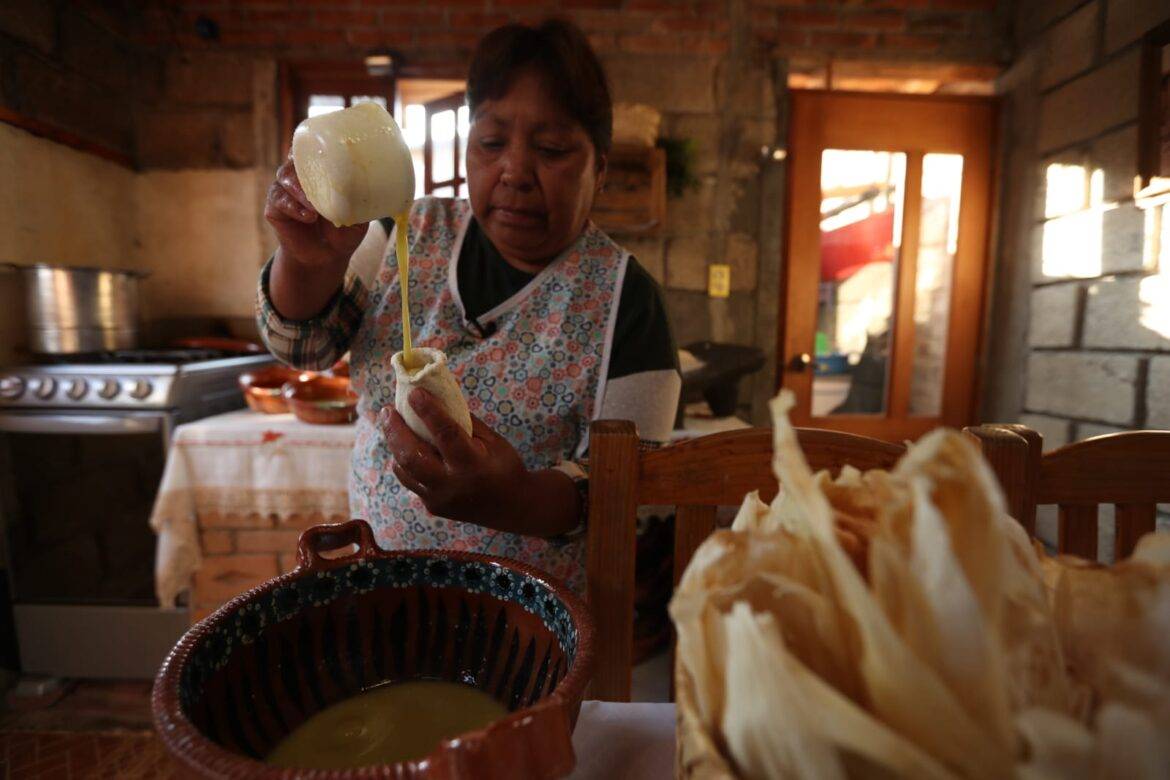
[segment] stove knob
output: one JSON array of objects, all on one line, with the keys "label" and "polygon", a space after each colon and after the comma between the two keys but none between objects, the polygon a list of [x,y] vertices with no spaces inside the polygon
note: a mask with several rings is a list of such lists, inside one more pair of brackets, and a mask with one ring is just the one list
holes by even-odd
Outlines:
[{"label": "stove knob", "polygon": [[103,399],[110,400],[116,397],[121,388],[120,383],[116,380],[105,380],[98,391],[98,395]]},{"label": "stove knob", "polygon": [[17,399],[23,394],[25,387],[25,382],[20,376],[5,376],[0,378],[0,398],[9,399]]},{"label": "stove knob", "polygon": [[130,397],[138,400],[142,400],[148,397],[153,392],[153,386],[148,380],[137,380],[129,391]]},{"label": "stove knob", "polygon": [[48,400],[53,396],[56,390],[56,381],[50,377],[43,377],[36,384],[33,391],[36,396],[43,400]]},{"label": "stove knob", "polygon": [[79,378],[71,381],[66,391],[69,398],[75,400],[81,400],[86,394],[88,390],[88,384],[85,379]]}]

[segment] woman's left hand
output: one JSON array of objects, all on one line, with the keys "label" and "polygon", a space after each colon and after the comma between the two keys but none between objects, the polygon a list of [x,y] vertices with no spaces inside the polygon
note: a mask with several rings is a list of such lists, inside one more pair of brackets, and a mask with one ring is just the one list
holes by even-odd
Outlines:
[{"label": "woman's left hand", "polygon": [[393,471],[403,485],[420,497],[429,513],[449,519],[488,524],[476,519],[487,513],[509,512],[514,508],[516,495],[522,492],[529,473],[514,448],[480,419],[472,417],[473,430],[471,437],[450,417],[429,392],[416,389],[409,398],[413,410],[431,431],[436,445],[427,442],[411,431],[397,410],[389,407],[383,411],[382,425],[394,460]]},{"label": "woman's left hand", "polygon": [[[398,411],[388,406],[378,419],[394,458],[393,471],[403,485],[420,497],[428,511],[433,515],[516,533],[549,536],[565,532],[576,523],[575,489],[567,476],[558,472],[529,472],[513,446],[478,418],[472,417],[473,430],[471,437],[450,417],[430,393],[417,388],[409,395],[412,409],[430,430],[435,441],[434,446],[414,434]],[[533,510],[533,501],[551,512]]]}]

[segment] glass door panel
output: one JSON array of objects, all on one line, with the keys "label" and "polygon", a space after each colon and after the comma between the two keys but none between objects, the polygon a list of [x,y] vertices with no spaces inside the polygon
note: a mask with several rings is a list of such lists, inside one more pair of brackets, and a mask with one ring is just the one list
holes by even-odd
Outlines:
[{"label": "glass door panel", "polygon": [[941,413],[955,256],[957,251],[964,157],[958,154],[929,153],[923,156],[918,249],[914,309],[914,332],[909,409],[911,415],[937,416]]},{"label": "glass door panel", "polygon": [[817,324],[814,345],[812,416],[839,414],[880,414],[886,410],[889,384],[889,358],[901,237],[906,155],[899,152],[826,149],[821,156],[820,247]]}]

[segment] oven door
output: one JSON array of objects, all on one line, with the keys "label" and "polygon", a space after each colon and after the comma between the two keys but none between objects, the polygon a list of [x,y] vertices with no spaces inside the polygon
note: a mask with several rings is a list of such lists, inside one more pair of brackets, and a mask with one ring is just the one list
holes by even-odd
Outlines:
[{"label": "oven door", "polygon": [[[149,677],[187,623],[186,610],[161,610],[154,594],[153,578],[156,538],[148,522],[163,471],[172,421],[168,412],[96,412],[39,410],[34,412],[0,411],[0,516],[4,529],[5,548],[23,671],[85,677]],[[145,653],[129,652],[134,645]]]},{"label": "oven door", "polygon": [[0,413],[0,458],[5,462],[0,474],[8,474],[1,496],[14,600],[19,603],[112,604],[156,604],[153,592],[155,536],[147,524],[165,464],[164,432],[169,426],[166,413],[111,414],[54,412],[12,413]]}]

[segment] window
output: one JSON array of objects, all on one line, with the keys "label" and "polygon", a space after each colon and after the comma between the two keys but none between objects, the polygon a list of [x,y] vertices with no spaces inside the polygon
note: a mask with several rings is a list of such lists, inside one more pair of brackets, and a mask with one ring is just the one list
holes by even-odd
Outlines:
[{"label": "window", "polygon": [[400,87],[395,115],[401,126],[415,162],[416,184],[416,197],[427,194],[445,197],[467,197],[465,156],[469,122],[468,110],[465,104],[465,82],[445,79],[401,79],[399,83]]},{"label": "window", "polygon": [[391,111],[402,130],[414,162],[416,187],[415,195],[467,196],[465,153],[470,119],[465,104],[465,81],[451,79],[395,78],[369,75],[360,63],[286,64],[282,74],[283,94],[282,151],[286,156],[293,131],[300,121],[365,102],[374,102]]}]

